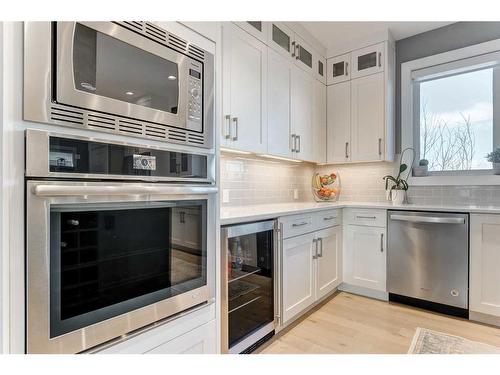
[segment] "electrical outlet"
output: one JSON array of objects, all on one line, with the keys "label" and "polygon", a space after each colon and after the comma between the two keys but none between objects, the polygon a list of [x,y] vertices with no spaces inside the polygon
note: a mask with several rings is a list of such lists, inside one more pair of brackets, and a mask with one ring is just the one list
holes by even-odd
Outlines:
[{"label": "electrical outlet", "polygon": [[298,200],[299,198],[299,193],[298,189],[293,189],[293,198],[294,200]]},{"label": "electrical outlet", "polygon": [[229,203],[229,189],[222,189],[222,199],[223,203]]}]

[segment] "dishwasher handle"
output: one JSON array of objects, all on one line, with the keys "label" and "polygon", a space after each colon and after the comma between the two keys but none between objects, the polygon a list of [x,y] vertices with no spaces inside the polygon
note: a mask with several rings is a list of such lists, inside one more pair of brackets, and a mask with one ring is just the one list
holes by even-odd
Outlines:
[{"label": "dishwasher handle", "polygon": [[424,223],[447,224],[465,224],[465,218],[461,217],[443,217],[421,216],[403,215],[395,214],[391,214],[389,219],[396,221],[403,221],[417,223]]}]

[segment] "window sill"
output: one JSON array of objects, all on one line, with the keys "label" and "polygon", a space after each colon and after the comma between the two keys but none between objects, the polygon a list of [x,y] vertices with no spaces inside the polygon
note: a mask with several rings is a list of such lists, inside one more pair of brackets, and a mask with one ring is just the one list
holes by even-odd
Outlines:
[{"label": "window sill", "polygon": [[465,186],[469,185],[473,186],[484,185],[500,185],[500,175],[486,174],[488,175],[478,175],[446,176],[440,175],[442,176],[435,175],[431,176],[419,177],[409,176],[408,182],[410,186]]}]

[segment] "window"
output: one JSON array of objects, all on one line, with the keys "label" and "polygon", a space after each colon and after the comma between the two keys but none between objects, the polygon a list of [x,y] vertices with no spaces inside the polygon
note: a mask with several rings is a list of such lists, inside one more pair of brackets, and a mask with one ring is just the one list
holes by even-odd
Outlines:
[{"label": "window", "polygon": [[[402,64],[401,74],[402,88],[401,94],[402,114],[402,148],[411,147],[415,150],[415,162],[425,158],[428,162],[428,176],[423,178],[428,182],[436,181],[430,177],[440,177],[440,183],[459,184],[462,177],[469,178],[482,176],[485,182],[488,178],[483,175],[492,175],[492,165],[487,159],[487,154],[500,146],[500,56],[500,40],[419,59]],[[473,180],[461,180],[462,185]],[[412,179],[413,183],[421,177]]]},{"label": "window", "polygon": [[462,171],[491,169],[491,163],[487,162],[486,155],[493,149],[493,73],[495,68],[487,68],[433,79],[421,82],[418,87],[419,95],[415,99],[419,121],[417,142],[418,146],[419,159],[425,159],[429,162],[428,167],[430,172]]}]

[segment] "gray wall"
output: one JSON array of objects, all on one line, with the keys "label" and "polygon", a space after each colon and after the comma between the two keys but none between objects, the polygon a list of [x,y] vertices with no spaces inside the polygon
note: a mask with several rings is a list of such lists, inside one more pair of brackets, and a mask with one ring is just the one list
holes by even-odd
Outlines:
[{"label": "gray wall", "polygon": [[396,145],[396,149],[398,153],[401,151],[401,86],[400,80],[401,76],[401,63],[452,50],[496,39],[500,39],[500,22],[458,22],[443,27],[413,36],[396,42]]}]

